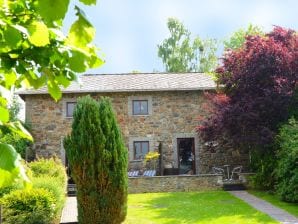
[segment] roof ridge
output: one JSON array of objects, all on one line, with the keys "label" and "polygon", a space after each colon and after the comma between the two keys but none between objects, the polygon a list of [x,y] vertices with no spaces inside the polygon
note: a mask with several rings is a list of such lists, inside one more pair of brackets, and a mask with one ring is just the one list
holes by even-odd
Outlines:
[{"label": "roof ridge", "polygon": [[156,75],[154,74],[158,75],[175,74],[206,74],[208,73],[200,72],[141,72],[137,73],[105,73],[89,74],[84,74],[81,76],[94,76],[107,75],[105,76],[112,75],[137,75],[146,74],[151,75],[149,74]]}]

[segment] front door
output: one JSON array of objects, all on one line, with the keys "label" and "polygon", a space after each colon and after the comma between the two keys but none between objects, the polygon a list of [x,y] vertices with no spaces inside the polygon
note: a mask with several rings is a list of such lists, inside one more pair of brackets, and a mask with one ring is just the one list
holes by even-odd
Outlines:
[{"label": "front door", "polygon": [[195,155],[194,138],[178,138],[177,140],[178,158],[178,162],[179,174],[194,174],[196,173],[195,164]]}]

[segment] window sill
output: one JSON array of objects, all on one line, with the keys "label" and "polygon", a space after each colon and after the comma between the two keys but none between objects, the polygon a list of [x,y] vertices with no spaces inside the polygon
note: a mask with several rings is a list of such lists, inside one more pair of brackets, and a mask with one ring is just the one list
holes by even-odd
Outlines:
[{"label": "window sill", "polygon": [[146,116],[150,116],[150,114],[143,114],[145,115],[141,114],[133,114],[130,116],[137,117]]},{"label": "window sill", "polygon": [[141,159],[137,160],[131,160],[128,162],[143,162],[143,160]]}]

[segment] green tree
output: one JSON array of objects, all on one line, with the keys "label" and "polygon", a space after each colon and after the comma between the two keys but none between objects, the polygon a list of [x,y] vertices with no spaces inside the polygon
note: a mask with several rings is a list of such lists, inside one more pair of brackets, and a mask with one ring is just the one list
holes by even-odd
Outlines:
[{"label": "green tree", "polygon": [[64,139],[64,145],[69,161],[72,175],[77,187],[78,211],[78,219],[80,223],[94,223],[117,224],[125,220],[126,212],[127,190],[127,150],[125,147],[109,100],[104,98],[99,103],[94,100],[89,95],[78,100],[74,113],[72,128],[71,134]]},{"label": "green tree", "polygon": [[255,25],[249,24],[247,28],[245,29],[241,28],[232,34],[230,38],[229,39],[224,41],[224,49],[227,50],[234,50],[238,49],[242,47],[245,41],[247,36],[255,36],[257,35],[264,36],[265,34],[262,29],[261,27]]},{"label": "green tree", "polygon": [[[76,11],[77,19],[71,26],[67,36],[64,35],[62,31],[63,20],[69,7],[70,0],[0,0],[1,7],[0,12],[0,125],[5,126],[24,137],[32,140],[32,138],[19,122],[10,122],[7,97],[3,94],[12,88],[29,87],[38,88],[46,85],[51,96],[57,101],[61,96],[60,86],[67,87],[71,81],[76,80],[76,72],[83,72],[90,68],[96,67],[104,63],[97,55],[97,48],[91,43],[95,34],[95,30],[80,8],[75,7]],[[21,168],[20,157],[11,146],[0,142],[0,179],[6,178],[13,181],[21,175],[23,168]],[[79,0],[83,3],[87,5],[95,4],[97,0]],[[24,175],[22,179],[27,179]],[[5,184],[11,183],[6,181]]]},{"label": "green tree", "polygon": [[217,41],[214,39],[206,39],[204,40],[197,36],[193,41],[191,38],[191,34],[189,30],[178,20],[174,18],[169,18],[167,25],[170,32],[170,37],[165,39],[158,47],[158,56],[161,58],[167,72],[212,72],[217,65],[217,59],[216,55],[217,45]]}]

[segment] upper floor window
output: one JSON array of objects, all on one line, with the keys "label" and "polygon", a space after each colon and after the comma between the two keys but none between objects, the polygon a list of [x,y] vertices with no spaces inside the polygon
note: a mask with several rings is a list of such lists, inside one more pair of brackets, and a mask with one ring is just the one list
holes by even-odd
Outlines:
[{"label": "upper floor window", "polygon": [[149,141],[135,141],[133,142],[134,148],[134,160],[139,160],[144,158],[145,156],[149,151]]},{"label": "upper floor window", "polygon": [[73,117],[74,107],[75,109],[76,103],[76,102],[66,102],[66,117]]},{"label": "upper floor window", "polygon": [[132,102],[133,110],[133,115],[146,115],[150,114],[148,112],[148,100],[134,100],[132,101],[133,103]]}]

